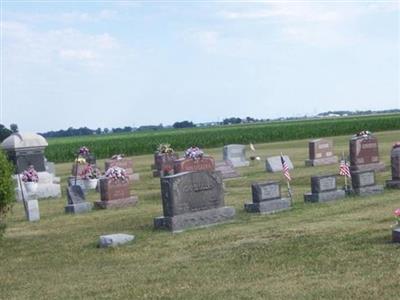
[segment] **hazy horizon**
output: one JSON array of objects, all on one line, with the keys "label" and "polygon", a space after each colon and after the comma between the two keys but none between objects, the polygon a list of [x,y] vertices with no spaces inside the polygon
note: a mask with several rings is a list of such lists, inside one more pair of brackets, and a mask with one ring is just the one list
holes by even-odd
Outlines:
[{"label": "hazy horizon", "polygon": [[400,17],[400,3],[396,1],[348,1],[337,3],[330,1],[296,1],[281,3],[274,1],[253,2],[249,1],[210,2],[190,1],[124,1],[93,3],[88,2],[48,1],[18,1],[2,1],[1,17],[2,49],[0,124],[16,123],[21,131],[43,132],[71,127],[110,128],[156,124],[170,125],[177,121],[189,120],[198,123],[217,121],[230,117],[251,117],[259,119],[302,116],[337,110],[380,110],[400,108]]}]

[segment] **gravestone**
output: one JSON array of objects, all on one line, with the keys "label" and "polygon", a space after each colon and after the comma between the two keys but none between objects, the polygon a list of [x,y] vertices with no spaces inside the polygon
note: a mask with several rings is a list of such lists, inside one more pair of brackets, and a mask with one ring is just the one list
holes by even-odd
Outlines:
[{"label": "gravestone", "polygon": [[131,159],[126,158],[122,158],[120,159],[109,159],[105,161],[105,171],[106,171],[111,167],[118,167],[124,169],[129,178],[130,181],[135,181],[139,180],[139,173],[134,173],[133,162]]},{"label": "gravestone", "polygon": [[371,135],[366,135],[362,136],[356,136],[351,139],[349,143],[350,153],[350,168],[352,172],[355,171],[373,170],[378,171],[384,171],[385,167],[383,163],[379,161],[379,154],[378,143],[377,138]]},{"label": "gravestone", "polygon": [[[282,171],[282,167],[281,158],[280,156],[275,156],[273,157],[268,157],[266,161],[266,171],[269,172],[273,172],[271,173]],[[294,167],[289,157],[285,155],[284,154],[284,159],[290,171],[294,169]]]},{"label": "gravestone", "polygon": [[351,173],[352,183],[353,189],[355,194],[361,196],[366,196],[383,193],[383,186],[381,185],[376,185],[375,180],[375,171],[373,170],[367,170],[365,171],[356,171]]},{"label": "gravestone", "polygon": [[123,181],[118,180],[114,180],[107,178],[101,178],[99,181],[100,193],[101,197],[100,201],[95,201],[95,207],[101,209],[116,208],[120,208],[132,206],[136,205],[138,201],[138,196],[130,196],[130,184],[129,180]]},{"label": "gravestone", "polygon": [[21,187],[19,183],[18,175],[32,165],[38,173],[39,178],[37,191],[35,193],[38,199],[53,197],[61,197],[60,179],[52,174],[46,171],[44,152],[48,144],[44,137],[33,133],[21,133],[14,133],[4,140],[1,144],[1,148],[5,150],[9,160],[13,163],[16,172],[12,179],[15,181],[17,201],[22,201],[22,192],[26,193],[23,183]]},{"label": "gravestone", "polygon": [[114,234],[104,235],[100,236],[99,241],[99,247],[102,248],[114,247],[126,244],[134,240],[136,236],[120,233],[116,234]]},{"label": "gravestone", "polygon": [[228,161],[230,161],[234,167],[242,167],[249,166],[249,161],[246,160],[245,146],[243,145],[235,144],[232,144],[224,146],[223,151],[223,160]]},{"label": "gravestone", "polygon": [[399,243],[400,243],[400,227],[396,227],[392,229],[392,242]]},{"label": "gravestone", "polygon": [[334,164],[338,162],[338,157],[333,155],[333,141],[325,139],[314,139],[309,142],[309,159],[305,161],[305,166],[314,166]]},{"label": "gravestone", "polygon": [[304,202],[325,202],[339,199],[345,197],[346,193],[344,190],[338,190],[337,188],[336,175],[326,175],[322,176],[311,176],[311,192],[304,194]]},{"label": "gravestone", "polygon": [[66,190],[67,192],[67,206],[65,206],[65,213],[79,214],[88,212],[92,210],[92,203],[86,201],[84,193],[82,189],[79,185],[71,185],[73,186],[68,186]]},{"label": "gravestone", "polygon": [[224,201],[224,194],[222,176],[221,172],[213,171],[197,171],[195,172],[186,172],[164,177],[161,178],[161,190],[163,210],[163,216],[154,219],[154,224],[155,228],[161,228],[176,232],[182,231],[188,228],[199,227],[211,225],[227,221],[231,219],[235,216],[235,208],[225,206]]},{"label": "gravestone", "polygon": [[68,182],[68,186],[72,186],[76,185],[80,186],[83,192],[86,193],[89,191],[87,190],[83,179],[79,177],[76,178],[76,182],[74,176],[69,176],[68,179],[67,184]]},{"label": "gravestone", "polygon": [[235,169],[230,161],[226,160],[224,161],[216,162],[215,166],[215,170],[221,172],[222,176],[223,179],[227,179],[236,178],[240,177],[240,175]]},{"label": "gravestone", "polygon": [[183,173],[181,172],[202,171],[214,171],[215,169],[215,161],[212,157],[208,156],[202,156],[204,157],[198,159],[186,158],[182,158],[174,161],[174,174]]},{"label": "gravestone", "polygon": [[153,173],[153,177],[157,177],[164,176],[164,174],[166,170],[173,173],[174,167],[174,161],[178,159],[179,157],[178,153],[163,153],[155,152],[154,157],[154,165],[152,165]]},{"label": "gravestone", "polygon": [[281,197],[281,192],[280,185],[278,181],[266,181],[268,182],[253,183],[251,187],[252,191],[252,203],[245,203],[244,207],[247,212],[254,213],[258,213],[269,214],[285,210],[290,209],[291,205],[290,199]]},{"label": "gravestone", "polygon": [[25,200],[25,211],[27,219],[27,220],[31,222],[40,220],[40,217],[39,204],[37,199],[29,199]]},{"label": "gravestone", "polygon": [[1,143],[1,148],[5,150],[9,159],[15,167],[15,174],[19,174],[26,170],[32,164],[37,172],[46,172],[44,152],[48,144],[45,138],[40,135],[32,133],[22,133],[18,132],[12,134]]},{"label": "gravestone", "polygon": [[391,152],[391,169],[392,179],[386,181],[386,186],[389,188],[395,188],[400,189],[400,146],[393,147],[393,148]]}]

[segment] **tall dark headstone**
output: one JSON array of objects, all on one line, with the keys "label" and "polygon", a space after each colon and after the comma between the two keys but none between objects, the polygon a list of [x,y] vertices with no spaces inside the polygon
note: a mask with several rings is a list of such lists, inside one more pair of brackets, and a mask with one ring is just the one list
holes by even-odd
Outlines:
[{"label": "tall dark headstone", "polygon": [[386,181],[386,186],[390,188],[395,188],[399,189],[400,187],[400,142],[396,143],[391,152],[391,169],[392,179]]},{"label": "tall dark headstone", "polygon": [[202,156],[204,157],[198,159],[186,158],[182,158],[174,161],[174,173],[176,174],[184,172],[201,171],[214,171],[215,169],[215,161],[213,157],[209,156]]},{"label": "tall dark headstone", "polygon": [[73,185],[67,187],[67,206],[65,206],[65,212],[68,213],[77,214],[84,213],[88,212],[92,210],[92,205],[91,203],[86,201],[85,196],[83,191],[79,185]]},{"label": "tall dark headstone", "polygon": [[186,172],[164,177],[161,178],[161,190],[163,210],[163,216],[154,219],[154,224],[156,228],[163,228],[175,232],[183,231],[188,228],[206,226],[227,221],[231,219],[235,216],[235,208],[225,206],[224,201],[224,194],[222,176],[220,172],[214,171],[198,171],[196,172]]},{"label": "tall dark headstone", "polygon": [[290,209],[291,203],[290,199],[281,197],[281,192],[280,185],[278,181],[266,181],[268,182],[253,183],[251,187],[252,191],[252,203],[245,203],[244,207],[247,212],[254,213],[259,213],[268,214]]},{"label": "tall dark headstone", "polygon": [[304,202],[325,202],[339,199],[345,197],[345,190],[337,190],[336,175],[325,175],[323,176],[311,176],[311,192],[304,194]]},{"label": "tall dark headstone", "polygon": [[132,206],[136,205],[138,201],[138,196],[130,196],[130,183],[128,178],[126,181],[114,180],[107,178],[102,178],[99,180],[100,194],[101,198],[100,201],[96,201],[94,204],[96,208],[104,209],[113,208],[120,208]]},{"label": "tall dark headstone", "polygon": [[349,143],[350,153],[350,168],[352,172],[355,171],[373,170],[378,171],[384,171],[385,166],[379,159],[379,153],[378,142],[377,138],[372,135],[363,135],[361,136],[355,136],[351,139]]},{"label": "tall dark headstone", "polygon": [[314,166],[334,164],[338,162],[338,158],[334,155],[333,150],[333,141],[325,139],[317,139],[309,141],[309,159],[305,161],[305,166]]}]

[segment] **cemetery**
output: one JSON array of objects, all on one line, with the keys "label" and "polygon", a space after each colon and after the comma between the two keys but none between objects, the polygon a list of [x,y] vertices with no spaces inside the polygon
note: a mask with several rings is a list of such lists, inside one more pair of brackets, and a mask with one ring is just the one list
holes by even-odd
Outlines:
[{"label": "cemetery", "polygon": [[[158,151],[154,154],[127,157],[119,154],[106,159],[95,158],[96,149],[78,149],[78,155],[69,162],[54,164],[50,173],[46,170],[45,141],[27,143],[32,151],[32,158],[7,141],[5,149],[11,162],[19,167],[25,177],[37,177],[38,185],[59,185],[60,192],[41,197],[35,192],[28,193],[25,180],[18,183],[13,175],[18,200],[7,220],[7,228],[0,247],[2,256],[16,256],[0,268],[0,277],[8,278],[0,291],[9,298],[23,298],[29,294],[31,298],[73,298],[97,296],[124,298],[173,298],[177,295],[183,298],[256,298],[260,291],[269,298],[300,297],[312,293],[320,297],[346,298],[347,292],[341,289],[327,290],[326,285],[346,286],[360,297],[371,298],[371,286],[380,293],[396,284],[397,261],[400,238],[400,229],[395,224],[400,221],[400,212],[394,214],[399,205],[398,177],[398,131],[375,132],[372,141],[354,143],[354,136],[327,137],[326,141],[315,140],[306,147],[308,140],[255,144],[260,161],[248,161],[249,146],[244,144],[202,149],[193,146],[184,151]],[[346,152],[351,172],[347,185],[352,191],[344,190],[345,178],[339,175],[339,157]],[[248,275],[252,273],[273,278],[255,284],[250,291],[245,287],[255,281]],[[282,173],[281,152],[291,175],[290,186]],[[315,279],[318,285],[299,284],[324,273],[326,269],[330,269],[326,276]],[[369,277],[360,282],[352,281],[354,275],[367,273]],[[326,162],[303,163],[306,156],[315,161],[322,159]],[[51,181],[42,181],[42,173],[50,174]],[[93,179],[96,185],[88,188],[88,179]],[[331,153],[320,155],[311,148]],[[233,149],[234,156],[227,156],[227,149]],[[19,280],[26,281],[25,288],[21,288]],[[96,291],[87,288],[96,282]],[[46,285],[45,289],[34,289],[38,285]],[[282,289],[282,281],[291,288]],[[367,168],[362,161],[374,164]],[[291,272],[303,273],[292,277]],[[379,138],[379,154],[376,150]],[[50,275],[50,281],[42,283]],[[330,146],[317,147],[322,143]]]}]

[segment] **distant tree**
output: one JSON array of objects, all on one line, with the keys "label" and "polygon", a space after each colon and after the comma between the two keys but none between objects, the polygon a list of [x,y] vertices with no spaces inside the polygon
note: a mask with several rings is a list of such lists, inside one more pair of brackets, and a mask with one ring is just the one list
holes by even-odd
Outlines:
[{"label": "distant tree", "polygon": [[191,128],[195,127],[194,123],[190,121],[184,121],[180,122],[175,122],[173,125],[174,128]]},{"label": "distant tree", "polygon": [[106,135],[107,134],[109,133],[109,129],[108,128],[104,128],[103,131]]},{"label": "distant tree", "polygon": [[19,132],[18,131],[18,125],[13,123],[13,124],[10,125],[10,129],[12,132],[13,133]]},{"label": "distant tree", "polygon": [[4,125],[0,124],[0,142],[1,142],[6,139],[6,138],[12,134],[12,131],[5,127]]},{"label": "distant tree", "polygon": [[102,132],[101,128],[97,128],[95,132],[97,135],[100,135]]},{"label": "distant tree", "polygon": [[7,159],[5,153],[0,148],[0,238],[4,232],[6,226],[5,221],[6,216],[12,205],[16,201],[15,196],[13,179],[12,181],[13,168],[11,164]]},{"label": "distant tree", "polygon": [[232,124],[238,124],[242,123],[242,122],[241,118],[235,117],[230,117],[232,118],[227,118],[223,120],[223,124],[225,125]]}]

